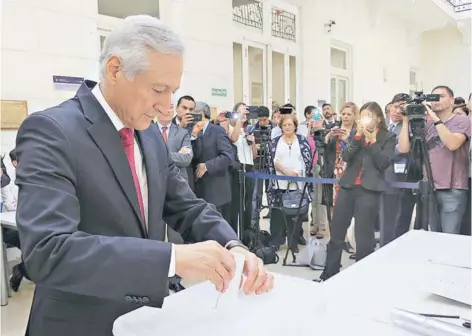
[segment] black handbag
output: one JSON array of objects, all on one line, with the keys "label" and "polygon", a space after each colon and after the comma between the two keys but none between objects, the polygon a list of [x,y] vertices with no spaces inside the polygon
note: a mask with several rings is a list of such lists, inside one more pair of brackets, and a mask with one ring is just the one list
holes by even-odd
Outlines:
[{"label": "black handbag", "polygon": [[[287,186],[287,191],[283,193],[281,197],[282,205],[283,210],[286,215],[291,216],[295,216],[307,212],[309,204],[308,199],[304,194],[302,190],[299,189],[298,183],[294,182],[289,182]],[[291,183],[295,183],[298,188],[295,190],[290,190],[289,188]]]}]

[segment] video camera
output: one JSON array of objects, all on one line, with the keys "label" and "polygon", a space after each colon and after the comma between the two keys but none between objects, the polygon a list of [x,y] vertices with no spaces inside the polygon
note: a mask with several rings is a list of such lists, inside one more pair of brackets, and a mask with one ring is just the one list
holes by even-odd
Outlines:
[{"label": "video camera", "polygon": [[427,111],[425,106],[424,106],[423,102],[432,102],[441,100],[439,94],[429,94],[425,95],[422,91],[417,91],[419,92],[415,92],[415,97],[407,101],[408,104],[405,109],[401,112],[404,116],[408,116],[409,121],[412,132],[414,136],[423,136],[426,122],[425,116],[427,115]]},{"label": "video camera", "polygon": [[415,97],[406,102],[409,104],[406,107],[402,112],[402,114],[409,117],[409,120],[420,119],[424,120],[427,113],[426,107],[423,104],[424,101],[429,102],[436,102],[440,100],[440,96],[437,94],[425,94],[421,91],[417,91],[419,92],[415,92]]}]

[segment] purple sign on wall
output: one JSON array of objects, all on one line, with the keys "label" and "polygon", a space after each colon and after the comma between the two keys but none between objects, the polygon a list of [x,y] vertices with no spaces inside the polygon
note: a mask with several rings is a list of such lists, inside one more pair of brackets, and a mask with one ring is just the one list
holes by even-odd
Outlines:
[{"label": "purple sign on wall", "polygon": [[65,84],[80,85],[84,82],[84,78],[83,77],[63,76],[53,75],[53,83],[56,84]]}]

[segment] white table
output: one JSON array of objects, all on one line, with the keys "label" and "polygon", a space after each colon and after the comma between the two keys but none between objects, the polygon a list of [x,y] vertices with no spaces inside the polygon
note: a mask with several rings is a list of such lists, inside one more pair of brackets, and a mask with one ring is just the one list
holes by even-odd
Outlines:
[{"label": "white table", "polygon": [[[343,271],[325,283],[319,284],[308,281],[280,275],[276,275],[276,286],[273,293],[258,297],[244,297],[232,311],[218,313],[210,310],[216,299],[216,293],[209,283],[198,285],[166,298],[163,310],[147,307],[141,308],[121,317],[114,323],[114,336],[146,336],[171,333],[175,336],[186,334],[201,335],[209,332],[214,334],[237,335],[241,333],[248,335],[270,334],[275,336],[286,334],[336,336],[340,335],[411,336],[409,332],[393,327],[388,319],[392,308],[399,308],[420,313],[439,313],[469,317],[471,312],[470,306],[460,304],[421,292],[422,284],[429,280],[425,267],[429,259],[449,258],[470,265],[470,255],[471,237],[416,231],[412,231],[358,263]],[[185,324],[181,323],[183,316],[187,319],[197,315],[195,319]],[[160,327],[170,320],[173,322],[167,329]],[[182,330],[182,325],[192,325],[191,330]],[[197,305],[201,309],[190,311],[190,305]],[[221,320],[226,320],[227,327],[221,326]]]},{"label": "white table", "polygon": [[471,237],[413,230],[387,245],[361,261],[341,272],[322,285],[326,296],[329,297],[328,308],[342,314],[352,313],[359,317],[369,317],[375,320],[387,323],[392,307],[419,313],[426,313],[450,315],[457,315],[470,319],[472,307],[433,295],[422,290],[430,279],[431,267],[428,260],[443,261],[448,261],[471,266]]},{"label": "white table", "polygon": [[6,228],[10,229],[17,230],[16,221],[16,211],[12,211],[10,212],[0,213],[0,241],[2,245],[0,249],[0,259],[1,279],[2,279],[1,283],[0,294],[1,306],[4,306],[8,304],[8,298],[10,294],[8,277],[8,265],[7,261],[5,244],[3,244],[3,236],[1,228]]}]

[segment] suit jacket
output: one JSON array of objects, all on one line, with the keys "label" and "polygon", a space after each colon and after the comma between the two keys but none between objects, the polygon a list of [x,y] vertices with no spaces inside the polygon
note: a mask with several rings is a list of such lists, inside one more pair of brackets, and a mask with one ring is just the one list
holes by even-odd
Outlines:
[{"label": "suit jacket", "polygon": [[347,164],[344,174],[338,183],[342,187],[349,188],[353,186],[359,173],[362,168],[361,181],[361,186],[368,190],[382,192],[387,190],[388,186],[384,176],[384,172],[390,165],[394,156],[394,151],[396,143],[396,138],[394,133],[382,129],[377,134],[376,143],[372,145],[365,145],[365,138],[358,139],[354,138],[344,149],[342,153],[342,158]]},{"label": "suit jacket", "polygon": [[160,307],[168,291],[168,274],[172,244],[165,242],[165,222],[188,241],[216,240],[222,245],[237,237],[231,228],[212,207],[194,196],[170,159],[168,150],[156,125],[151,125],[147,130],[136,132],[147,172],[149,205],[147,225],[148,229],[144,231],[131,170],[117,130],[90,90],[95,83],[86,81],[75,97],[55,107],[30,115],[23,123],[18,131],[16,148],[19,158],[16,181],[19,187],[19,205],[17,211],[17,223],[21,240],[22,252],[28,273],[36,285],[29,323],[30,336],[95,336],[112,335],[112,324],[117,317],[144,305]]},{"label": "suit jacket", "polygon": [[228,168],[229,168],[233,160],[233,150],[229,139],[223,127],[208,123],[207,127],[204,134],[200,134],[196,139],[192,141],[194,156],[193,164],[194,168],[200,163],[205,163],[207,170],[204,176],[195,182],[195,192],[197,196],[218,207],[231,202],[231,182]]},{"label": "suit jacket", "polygon": [[[192,161],[193,153],[190,135],[187,130],[184,129],[177,126],[173,123],[171,123],[167,132],[168,134],[167,144],[170,154],[172,160],[174,164],[179,170],[179,175],[188,181],[188,176],[187,167],[189,167]],[[183,147],[189,148],[191,152],[187,154],[183,153],[179,153],[179,150]]]}]

